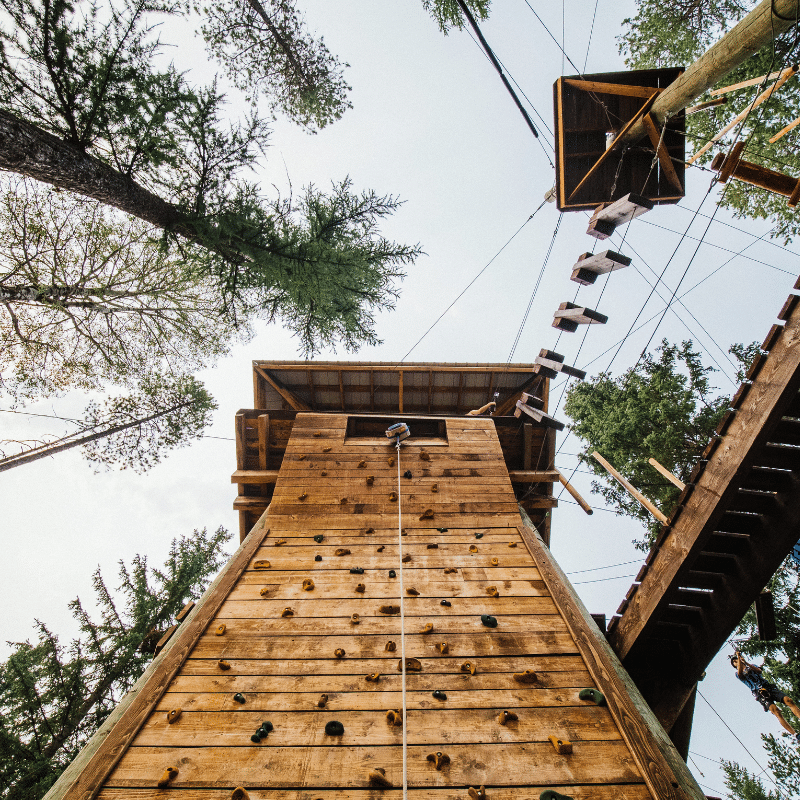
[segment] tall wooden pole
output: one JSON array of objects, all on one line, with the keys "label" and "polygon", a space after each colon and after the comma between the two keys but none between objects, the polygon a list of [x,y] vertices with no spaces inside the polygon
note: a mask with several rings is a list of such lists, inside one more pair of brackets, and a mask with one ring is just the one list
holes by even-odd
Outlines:
[{"label": "tall wooden pole", "polygon": [[[798,0],[764,0],[727,34],[696,61],[675,81],[660,94],[649,113],[660,127],[666,118],[684,109],[695,99],[766,45],[770,44],[774,35],[780,34],[794,26],[798,17]],[[632,144],[648,134],[640,118],[619,140],[618,144]]]}]

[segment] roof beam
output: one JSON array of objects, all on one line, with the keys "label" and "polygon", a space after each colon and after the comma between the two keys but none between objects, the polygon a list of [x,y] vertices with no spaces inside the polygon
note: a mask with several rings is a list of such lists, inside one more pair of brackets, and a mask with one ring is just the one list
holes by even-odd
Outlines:
[{"label": "roof beam", "polygon": [[533,394],[535,389],[543,379],[541,375],[532,374],[527,380],[511,392],[508,398],[498,405],[493,416],[506,416],[516,408],[516,402],[520,399],[523,392],[527,392]]},{"label": "roof beam", "polygon": [[267,370],[254,363],[254,368],[275,391],[277,391],[287,404],[295,411],[312,411],[311,407],[300,399],[295,395],[275,377]]}]

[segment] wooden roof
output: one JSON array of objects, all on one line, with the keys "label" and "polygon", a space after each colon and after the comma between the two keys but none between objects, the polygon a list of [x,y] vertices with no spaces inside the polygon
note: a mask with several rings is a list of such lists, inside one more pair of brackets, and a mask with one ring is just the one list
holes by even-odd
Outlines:
[{"label": "wooden roof", "polygon": [[388,362],[259,361],[253,361],[255,400],[256,409],[278,410],[379,413],[400,412],[434,415],[461,416],[495,399],[498,403],[497,415],[513,414],[515,402],[523,391],[534,393],[534,384],[541,387],[546,398],[546,380],[534,374],[534,364],[452,363],[415,362],[399,364]]}]

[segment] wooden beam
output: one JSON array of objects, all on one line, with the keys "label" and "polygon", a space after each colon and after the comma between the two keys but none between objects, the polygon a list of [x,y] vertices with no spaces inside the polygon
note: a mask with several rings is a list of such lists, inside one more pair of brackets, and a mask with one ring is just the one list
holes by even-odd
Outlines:
[{"label": "wooden beam", "polygon": [[236,470],[231,476],[231,483],[236,483],[254,485],[275,484],[278,477],[278,470]]},{"label": "wooden beam", "polygon": [[520,400],[516,404],[516,409],[515,416],[524,413],[539,423],[549,428],[553,428],[560,431],[565,427],[564,423],[560,422],[543,411],[532,407]]},{"label": "wooden beam", "polygon": [[669,154],[662,140],[661,133],[652,118],[651,114],[646,114],[643,119],[644,125],[657,156],[662,170],[671,184],[677,189],[682,192],[684,188]]},{"label": "wooden beam", "polygon": [[343,381],[342,370],[338,370],[338,380],[340,395],[341,410],[344,411],[346,407],[345,402],[345,397],[344,386]]},{"label": "wooden beam", "polygon": [[523,423],[523,471],[532,471],[532,452],[533,426],[529,423]]},{"label": "wooden beam", "polygon": [[726,104],[728,100],[727,97],[722,97],[717,99],[698,104],[685,109],[685,114],[688,115],[700,112],[709,108],[715,107]]},{"label": "wooden beam", "polygon": [[770,81],[780,78],[789,68],[768,74],[768,76],[762,76],[710,91],[709,95],[713,97],[726,94],[744,88],[759,85],[765,80]]},{"label": "wooden beam", "polygon": [[512,483],[553,483],[559,480],[559,472],[556,470],[511,470],[507,473]]},{"label": "wooden beam", "polygon": [[648,99],[654,94],[658,95],[664,89],[660,88],[609,83],[580,79],[564,78],[564,83],[582,91]]},{"label": "wooden beam", "polygon": [[155,708],[187,657],[218,612],[231,590],[268,533],[265,513],[258,521],[242,544],[199,600],[185,621],[129,692],[124,697],[47,793],[47,800],[88,800],[95,797],[151,713]]},{"label": "wooden beam", "polygon": [[268,414],[263,414],[258,416],[258,438],[259,460],[259,469],[263,471],[269,469],[270,443],[269,439],[270,435],[270,423]]},{"label": "wooden beam", "polygon": [[667,518],[653,503],[637,490],[606,460],[595,450],[591,455],[650,513],[660,522],[665,526],[668,522]]},{"label": "wooden beam", "polygon": [[457,396],[457,400],[455,410],[454,408],[455,413],[458,413],[458,409],[460,409],[464,383],[464,373],[462,372],[459,377],[459,387]]},{"label": "wooden beam", "polygon": [[316,400],[315,389],[313,379],[313,371],[309,369],[307,372],[307,376],[309,392],[311,406],[314,407],[316,404]]},{"label": "wooden beam", "polygon": [[558,474],[558,480],[575,500],[588,516],[593,514],[593,510],[577,491],[564,476],[560,471],[556,470]]},{"label": "wooden beam", "polygon": [[497,406],[493,416],[506,416],[516,407],[516,403],[524,392],[528,392],[534,394],[535,390],[541,383],[544,379],[543,376],[531,374],[531,377],[511,392],[507,399]]},{"label": "wooden beam", "polygon": [[398,370],[398,376],[399,406],[399,412],[403,413],[404,409],[404,405],[403,403],[404,399],[403,394],[403,370]]},{"label": "wooden beam", "polygon": [[312,411],[311,407],[297,397],[267,370],[257,365],[253,366],[264,379],[287,403],[294,411]]},{"label": "wooden beam", "polygon": [[685,484],[653,458],[649,458],[648,463],[652,466],[664,477],[682,491],[685,489]]},{"label": "wooden beam", "polygon": [[428,370],[428,382],[429,380],[428,389],[428,413],[431,413],[432,405],[432,400],[433,378],[433,374],[432,370]]},{"label": "wooden beam", "polygon": [[780,139],[786,134],[795,128],[800,122],[800,116],[780,130],[779,132],[769,139],[769,143],[774,143]]},{"label": "wooden beam", "polygon": [[712,162],[711,168],[720,172],[719,182],[725,183],[732,177],[739,180],[789,198],[789,205],[793,206],[793,197],[797,191],[800,181],[790,176],[741,159],[741,154],[744,148],[744,142],[738,142],[729,154],[719,153]]},{"label": "wooden beam", "polygon": [[705,800],[705,795],[637,688],[599,630],[563,572],[528,519],[523,516],[523,523],[519,527],[520,534],[585,661],[590,674],[605,697],[609,709],[652,795],[662,800]]},{"label": "wooden beam", "polygon": [[[370,403],[371,411],[375,411],[375,393],[374,374],[374,370],[370,369],[369,373],[370,377],[369,392],[370,390]],[[429,400],[429,408],[430,406],[430,398]]]}]

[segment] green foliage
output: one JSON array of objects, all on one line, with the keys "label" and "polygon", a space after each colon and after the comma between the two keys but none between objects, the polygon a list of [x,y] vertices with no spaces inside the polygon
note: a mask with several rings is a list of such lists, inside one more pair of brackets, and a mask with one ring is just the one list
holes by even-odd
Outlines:
[{"label": "green foliage", "polygon": [[[626,29],[617,41],[629,67],[638,69],[666,66],[689,65],[756,5],[752,0],[637,0],[637,14],[625,21]],[[796,78],[790,80],[749,116],[740,132],[739,125],[698,161],[707,164],[717,152],[726,152],[736,137],[748,143],[743,154],[746,160],[794,176],[800,174],[800,152],[797,147],[797,130],[770,145],[768,139],[800,115],[800,83]],[[773,236],[789,242],[800,232],[800,222],[783,197],[732,179],[728,182],[720,202],[738,218],[765,218],[776,226]],[[760,85],[728,94],[727,104],[687,117],[687,155],[698,149],[735,116],[746,109],[767,85]],[[768,74],[797,62],[800,55],[800,38],[794,29],[775,37],[774,46],[765,47],[721,80],[717,86],[729,85]],[[703,95],[697,102],[712,98]]]},{"label": "green foliage", "polygon": [[[464,16],[456,0],[422,0],[423,8],[432,15],[442,32],[447,35],[452,28],[461,29],[467,21]],[[491,0],[466,0],[466,4],[477,21],[488,19]]]},{"label": "green foliage", "polygon": [[775,791],[771,791],[766,788],[760,779],[750,774],[746,769],[735,762],[723,761],[726,785],[732,796],[741,800],[782,800],[785,796]]},{"label": "green foliage", "polygon": [[92,577],[100,619],[93,619],[78,598],[69,605],[79,629],[79,635],[66,646],[43,622],[35,622],[37,640],[14,643],[12,655],[0,666],[0,783],[2,800],[39,800],[147,668],[152,650],[143,644],[153,632],[165,629],[186,601],[199,597],[224,561],[223,547],[231,535],[222,527],[211,535],[204,530],[173,540],[164,568],[149,569],[146,558],[137,555],[129,568],[120,562],[119,596],[115,598],[107,587],[99,570]]},{"label": "green foliage", "polygon": [[[615,379],[605,372],[585,382],[575,383],[569,388],[564,410],[574,421],[572,431],[586,443],[580,457],[604,483],[593,481],[592,490],[598,493],[620,513],[638,519],[648,526],[648,535],[636,545],[647,550],[659,528],[650,515],[590,456],[595,449],[638,489],[669,515],[679,495],[678,489],[658,473],[647,461],[651,456],[685,483],[727,407],[728,398],[715,396],[709,381],[713,368],[704,367],[690,340],[674,346],[664,340],[655,357],[648,353],[638,364]],[[749,348],[742,347],[741,352],[750,352]]]}]

